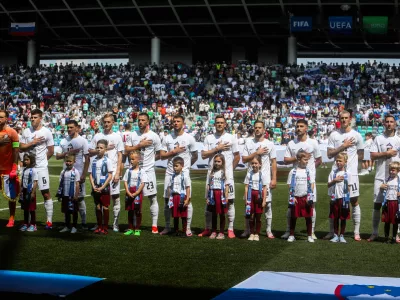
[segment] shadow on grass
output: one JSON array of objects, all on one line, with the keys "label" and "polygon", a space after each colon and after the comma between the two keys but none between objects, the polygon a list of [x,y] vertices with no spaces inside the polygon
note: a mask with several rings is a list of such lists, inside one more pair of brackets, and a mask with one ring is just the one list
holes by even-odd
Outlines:
[{"label": "shadow on grass", "polygon": [[[117,294],[122,295],[146,295],[146,297],[158,298],[161,294],[163,297],[179,299],[182,298],[177,295],[196,295],[195,299],[212,299],[225,291],[222,289],[203,289],[179,288],[174,288],[166,286],[161,286],[141,285],[132,283],[130,284],[117,283],[104,280],[61,298],[74,300],[77,299],[106,299],[115,297]],[[25,293],[18,293],[0,292],[0,299],[7,299],[5,297],[22,299],[26,298],[33,299],[58,299],[61,297],[45,294],[38,295]]]}]

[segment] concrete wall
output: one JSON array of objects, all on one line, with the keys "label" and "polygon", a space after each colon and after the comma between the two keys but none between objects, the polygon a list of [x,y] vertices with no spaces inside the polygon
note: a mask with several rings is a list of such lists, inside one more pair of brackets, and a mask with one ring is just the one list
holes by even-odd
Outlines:
[{"label": "concrete wall", "polygon": [[9,53],[0,53],[0,65],[13,65],[18,63],[18,55]]},{"label": "concrete wall", "polygon": [[276,45],[265,45],[258,48],[258,63],[263,64],[261,63],[266,63],[277,64],[279,61],[279,57],[280,47]]}]

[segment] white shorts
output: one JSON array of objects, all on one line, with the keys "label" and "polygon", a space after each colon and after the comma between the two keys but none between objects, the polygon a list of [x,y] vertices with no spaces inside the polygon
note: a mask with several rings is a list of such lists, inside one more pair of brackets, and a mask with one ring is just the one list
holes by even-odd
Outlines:
[{"label": "white shorts", "polygon": [[113,195],[119,195],[120,193],[120,180],[117,180],[119,181],[115,183],[113,180],[114,180],[114,176],[116,172],[114,169],[112,176],[112,179],[110,183],[110,193],[111,197]]},{"label": "white shorts", "polygon": [[[165,176],[164,185],[163,198],[167,198],[169,186],[171,182],[172,178],[172,175],[166,173]],[[184,172],[183,170],[184,177],[189,176],[190,179],[190,175],[189,170],[185,170]],[[190,190],[192,194],[192,189],[191,182],[190,180]],[[191,195],[190,196],[191,198]]]},{"label": "white shorts", "polygon": [[384,180],[375,179],[374,182],[374,199],[373,197],[374,203],[383,203],[383,193],[380,187],[384,182]]},{"label": "white shorts", "polygon": [[50,189],[50,185],[48,168],[37,168],[38,178],[38,186],[40,191]]},{"label": "white shorts", "polygon": [[146,172],[149,182],[145,183],[143,190],[143,196],[149,196],[156,195],[157,193],[157,184],[155,172],[154,170],[150,170]]},{"label": "white shorts", "polygon": [[352,175],[352,180],[353,184],[349,186],[350,194],[350,198],[357,197],[360,195],[359,192],[359,176],[357,175]]},{"label": "white shorts", "polygon": [[370,151],[365,149],[364,150],[364,155],[363,160],[366,161],[371,160],[370,153]]},{"label": "white shorts", "polygon": [[[233,178],[232,178],[228,181],[232,184],[229,185],[228,196],[227,200],[234,200],[235,198],[235,186]],[[208,196],[207,191],[207,184],[205,187],[205,198],[206,200]],[[207,174],[206,183],[210,182],[209,181],[209,177],[210,171],[208,171]]]}]

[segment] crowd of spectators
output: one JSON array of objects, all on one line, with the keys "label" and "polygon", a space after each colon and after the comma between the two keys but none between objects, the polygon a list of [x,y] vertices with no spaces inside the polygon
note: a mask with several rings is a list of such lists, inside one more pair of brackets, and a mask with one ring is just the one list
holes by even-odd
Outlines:
[{"label": "crowd of spectators", "polygon": [[110,64],[79,65],[69,64],[39,65],[31,68],[19,65],[9,66],[0,66],[0,106],[10,111],[10,124],[18,130],[30,125],[30,111],[37,107],[44,111],[45,126],[52,130],[57,142],[64,135],[66,122],[71,118],[79,122],[83,136],[89,139],[101,128],[100,117],[103,112],[112,111],[115,117],[114,131],[135,130],[138,112],[147,112],[151,120],[152,130],[161,133],[170,130],[172,115],[179,114],[186,116],[186,131],[194,135],[199,142],[213,129],[213,120],[216,114],[223,114],[228,121],[228,131],[236,134],[240,140],[252,135],[252,124],[258,119],[263,120],[268,130],[267,136],[277,144],[286,144],[294,135],[294,123],[299,117],[308,119],[310,126],[309,134],[323,142],[337,126],[339,112],[345,109],[352,110],[354,126],[367,130],[371,128],[376,132],[381,128],[383,115],[389,111],[397,117],[400,106],[400,66],[390,65],[372,61],[363,63],[327,64],[320,62],[289,66],[246,63],[199,63],[188,66],[180,62],[160,65]]}]

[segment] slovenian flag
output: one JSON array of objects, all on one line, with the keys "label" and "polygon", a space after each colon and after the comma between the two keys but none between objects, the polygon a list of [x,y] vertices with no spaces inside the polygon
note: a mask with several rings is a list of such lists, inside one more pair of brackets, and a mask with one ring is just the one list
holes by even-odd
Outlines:
[{"label": "slovenian flag", "polygon": [[10,32],[9,30],[10,35],[17,36],[33,36],[35,33],[35,22],[30,22],[32,23],[11,23],[10,28]]}]

